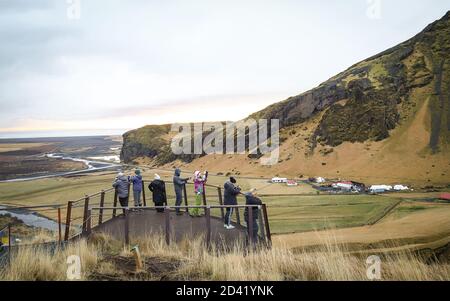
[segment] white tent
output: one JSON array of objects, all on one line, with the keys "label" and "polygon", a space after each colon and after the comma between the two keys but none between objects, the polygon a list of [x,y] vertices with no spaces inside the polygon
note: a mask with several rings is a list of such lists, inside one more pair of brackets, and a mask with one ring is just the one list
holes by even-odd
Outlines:
[{"label": "white tent", "polygon": [[400,185],[395,185],[393,189],[396,191],[403,191],[408,190],[410,189],[406,186]]},{"label": "white tent", "polygon": [[373,185],[368,189],[371,191],[380,191],[384,190],[385,191],[389,191],[393,189],[393,187],[389,185]]},{"label": "white tent", "polygon": [[283,178],[275,177],[271,179],[272,183],[287,183],[288,181],[288,179],[287,178]]},{"label": "white tent", "polygon": [[327,181],[322,177],[317,177],[316,179],[315,177],[315,182],[318,183],[323,183]]}]

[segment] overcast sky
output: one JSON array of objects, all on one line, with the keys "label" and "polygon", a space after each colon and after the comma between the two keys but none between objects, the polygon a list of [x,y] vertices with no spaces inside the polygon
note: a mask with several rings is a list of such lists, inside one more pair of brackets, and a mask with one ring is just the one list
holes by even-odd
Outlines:
[{"label": "overcast sky", "polygon": [[381,0],[378,8],[378,0],[268,1],[224,1],[64,0],[0,0],[0,137],[54,136],[90,134],[120,134],[127,130],[150,124],[197,121],[238,120],[269,105],[310,89],[357,62],[395,45],[413,36],[434,20],[441,18],[450,8],[449,0]]}]

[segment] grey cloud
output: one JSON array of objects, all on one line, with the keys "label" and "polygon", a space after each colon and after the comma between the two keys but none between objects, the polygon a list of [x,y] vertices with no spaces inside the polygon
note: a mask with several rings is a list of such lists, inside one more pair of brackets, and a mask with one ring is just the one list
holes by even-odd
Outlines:
[{"label": "grey cloud", "polygon": [[35,10],[45,10],[54,7],[56,1],[42,0],[0,0],[0,14],[4,13],[17,12],[25,12]]}]

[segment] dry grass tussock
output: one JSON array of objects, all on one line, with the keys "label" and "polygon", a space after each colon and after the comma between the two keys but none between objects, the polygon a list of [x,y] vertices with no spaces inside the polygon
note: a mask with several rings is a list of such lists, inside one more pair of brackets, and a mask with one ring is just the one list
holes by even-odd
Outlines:
[{"label": "dry grass tussock", "polygon": [[[54,252],[39,246],[22,248],[13,257],[11,267],[0,270],[0,280],[66,280],[67,260],[68,255],[79,255],[82,263],[82,280],[97,279],[130,279],[153,280],[167,279],[182,280],[368,280],[366,273],[367,269],[366,256],[351,255],[345,248],[334,243],[334,239],[330,237],[324,240],[322,249],[317,251],[295,249],[295,252],[281,245],[268,249],[264,248],[248,253],[242,245],[236,245],[226,250],[222,247],[205,248],[202,239],[185,240],[178,244],[173,243],[167,247],[163,238],[156,235],[133,242],[140,247],[145,269],[139,273],[121,271],[124,267],[117,264],[114,259],[126,259],[133,265],[133,255],[128,247],[124,247],[122,243],[104,235],[94,235],[88,242],[80,240]],[[394,254],[373,254],[382,257],[381,270],[382,280],[450,280],[450,264],[437,262],[428,265],[420,256],[408,251],[401,251]],[[166,263],[177,263],[171,265]]]}]

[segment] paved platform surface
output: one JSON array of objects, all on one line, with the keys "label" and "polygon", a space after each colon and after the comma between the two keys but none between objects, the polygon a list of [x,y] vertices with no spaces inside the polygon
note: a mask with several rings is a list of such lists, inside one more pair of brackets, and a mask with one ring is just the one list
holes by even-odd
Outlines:
[{"label": "paved platform surface", "polygon": [[[135,239],[155,234],[165,233],[166,221],[165,214],[156,212],[155,210],[144,210],[129,213],[129,235],[131,243]],[[186,213],[182,215],[178,216],[172,210],[170,213],[170,236],[173,241],[179,242],[186,238],[198,237],[204,235],[206,238],[207,220],[205,216],[197,217],[192,217]],[[237,241],[244,243],[246,239],[246,228],[235,223],[232,223],[235,229],[229,230],[225,229],[223,221],[220,217],[211,216],[211,243],[230,245]],[[125,217],[120,215],[103,223],[91,229],[93,233],[100,232],[108,234],[117,239],[121,240],[125,240]]]}]

